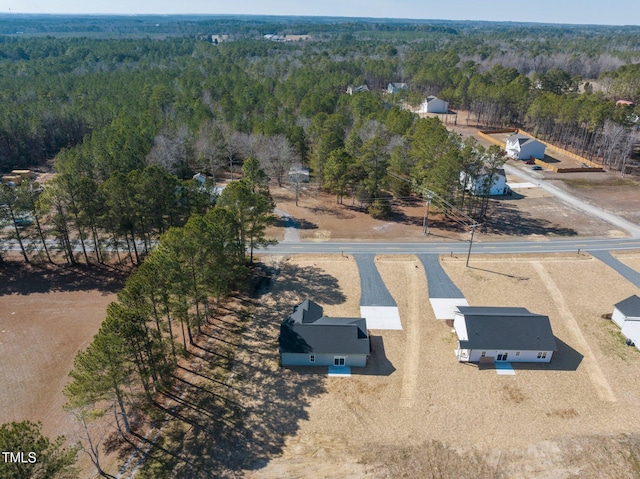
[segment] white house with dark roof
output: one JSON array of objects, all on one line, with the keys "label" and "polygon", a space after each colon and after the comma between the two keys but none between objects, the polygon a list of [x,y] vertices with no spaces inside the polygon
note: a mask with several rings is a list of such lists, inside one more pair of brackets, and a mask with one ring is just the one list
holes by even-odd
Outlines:
[{"label": "white house with dark roof", "polygon": [[633,295],[614,305],[614,310],[611,317],[612,321],[621,328],[621,333],[628,339],[635,343],[636,347],[640,350],[640,299],[637,295]]},{"label": "white house with dark roof", "polygon": [[[485,173],[475,178],[462,172],[460,174],[460,181],[470,193],[476,196],[484,195],[486,192],[489,196],[500,195],[505,195],[509,193],[510,189],[507,183],[506,175],[504,169],[500,167],[491,178],[489,174]],[[492,183],[489,185],[489,180]]]},{"label": "white house with dark roof", "polygon": [[369,337],[365,318],[337,318],[324,316],[322,307],[316,303],[308,299],[295,307],[293,313],[283,320],[281,324],[279,340],[279,349],[282,366],[338,366],[365,367],[371,350]]},{"label": "white house with dark roof", "polygon": [[481,307],[459,306],[454,318],[454,329],[458,338],[458,347],[456,354],[459,361],[464,362],[479,362],[492,359],[496,362],[534,362],[549,363],[557,347],[548,316],[541,315],[529,312],[526,308],[512,307]]},{"label": "white house with dark roof", "polygon": [[428,96],[421,105],[420,112],[431,113],[440,113],[445,114],[449,112],[448,107],[449,105],[447,101],[438,98],[434,96]]},{"label": "white house with dark roof", "polygon": [[517,159],[530,159],[531,157],[539,159],[544,159],[546,146],[541,142],[528,136],[521,134],[515,134],[515,133],[507,137],[505,151],[506,149],[507,156]]}]

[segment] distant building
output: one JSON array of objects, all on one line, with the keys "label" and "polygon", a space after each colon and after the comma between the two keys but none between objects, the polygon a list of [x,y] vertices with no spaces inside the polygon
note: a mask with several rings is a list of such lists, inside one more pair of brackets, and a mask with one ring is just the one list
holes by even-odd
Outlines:
[{"label": "distant building", "polygon": [[541,142],[528,136],[521,134],[516,134],[514,133],[507,138],[506,143],[506,150],[507,156],[517,159],[530,159],[531,157],[539,159],[544,159],[546,146]]},{"label": "distant building", "polygon": [[206,182],[206,175],[205,175],[201,173],[196,173],[192,178],[197,181],[200,185],[204,185]]},{"label": "distant building", "polygon": [[525,308],[515,307],[480,307],[458,306],[454,321],[454,329],[458,338],[458,347],[456,354],[459,361],[464,362],[483,362],[492,360],[496,362],[550,362],[553,354],[557,350],[557,346],[548,317],[530,312]]},{"label": "distant building", "polygon": [[348,86],[346,92],[347,94],[351,95],[367,91],[369,91],[368,85],[364,84],[366,85],[355,86],[351,86],[353,85]]},{"label": "distant building", "polygon": [[338,366],[365,367],[371,350],[369,337],[365,318],[335,318],[323,316],[323,307],[310,300],[307,300],[295,307],[293,313],[282,321],[279,338],[279,349],[282,366]]},{"label": "distant building", "polygon": [[387,88],[387,92],[390,94],[395,94],[401,91],[409,89],[406,83],[389,83]]},{"label": "distant building", "polygon": [[448,106],[448,102],[440,99],[434,96],[428,96],[421,105],[420,112],[427,113],[438,113],[445,114],[449,112]]},{"label": "distant building", "polygon": [[290,183],[309,183],[310,179],[310,169],[302,166],[292,166],[288,172],[288,179]]},{"label": "distant building", "polygon": [[214,45],[217,45],[223,42],[228,41],[229,37],[229,35],[225,35],[213,34],[211,36],[211,40]]}]

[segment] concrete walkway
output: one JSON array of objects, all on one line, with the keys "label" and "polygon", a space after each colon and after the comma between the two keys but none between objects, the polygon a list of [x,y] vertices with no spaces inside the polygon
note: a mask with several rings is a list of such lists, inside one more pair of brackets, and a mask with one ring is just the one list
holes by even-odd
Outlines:
[{"label": "concrete walkway", "polygon": [[587,252],[609,266],[637,287],[640,288],[640,273],[626,265],[611,255],[611,253],[607,251],[589,251]]},{"label": "concrete walkway", "polygon": [[375,255],[371,254],[358,254],[354,256],[357,264],[361,282],[361,291],[360,306],[361,316],[367,319],[367,325],[368,329],[396,330],[402,330],[397,304],[384,283],[375,264]]},{"label": "concrete walkway", "polygon": [[462,293],[449,277],[442,267],[439,261],[439,256],[435,254],[418,254],[417,256],[423,264],[427,278],[429,300],[435,315],[436,319],[442,320],[453,319],[457,310],[457,306],[469,306]]}]

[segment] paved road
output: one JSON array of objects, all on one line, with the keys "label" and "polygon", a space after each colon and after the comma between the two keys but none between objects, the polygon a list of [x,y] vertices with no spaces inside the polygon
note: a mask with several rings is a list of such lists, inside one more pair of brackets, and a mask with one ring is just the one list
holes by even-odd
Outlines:
[{"label": "paved road", "polygon": [[[303,242],[301,243],[281,243],[258,251],[258,253],[279,254],[338,254],[342,252],[347,254],[467,254],[469,242],[415,243],[373,243],[369,242],[355,243],[327,242]],[[640,238],[610,239],[590,239],[535,241],[521,241],[483,242],[480,235],[476,235],[472,248],[472,254],[503,254],[536,253],[572,252],[583,251],[602,251],[640,249]]]}]

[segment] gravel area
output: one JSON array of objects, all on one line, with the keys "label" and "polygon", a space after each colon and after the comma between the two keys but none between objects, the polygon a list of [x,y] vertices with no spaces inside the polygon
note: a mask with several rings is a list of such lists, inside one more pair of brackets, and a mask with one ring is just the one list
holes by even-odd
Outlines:
[{"label": "gravel area", "polygon": [[427,254],[425,255],[417,255],[424,267],[428,280],[428,290],[429,298],[464,298],[463,294],[446,273],[442,267],[439,260],[439,255],[433,254]]},{"label": "gravel area", "polygon": [[361,283],[361,291],[360,306],[397,306],[396,302],[385,285],[375,264],[375,255],[367,255],[359,254],[354,256],[358,267]]},{"label": "gravel area", "polygon": [[640,272],[628,266],[616,258],[608,251],[594,251],[589,253],[611,267],[626,279],[635,285],[640,288]]}]

